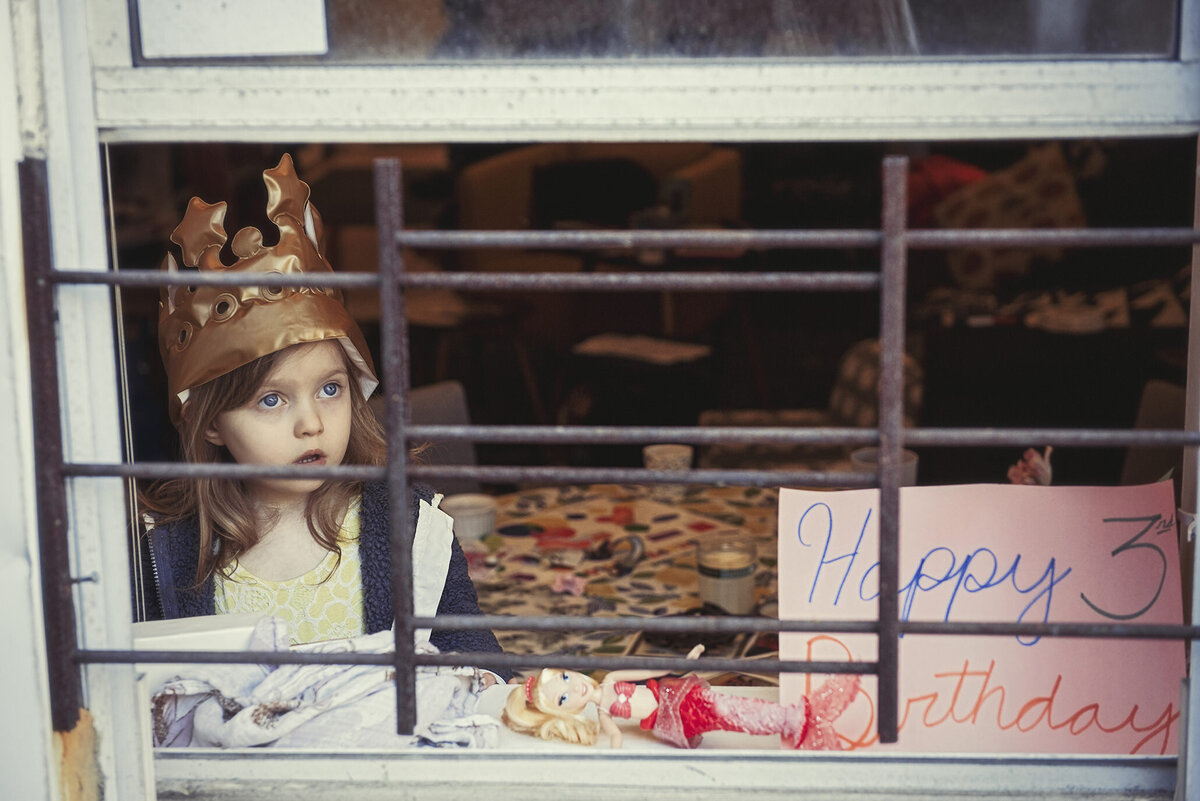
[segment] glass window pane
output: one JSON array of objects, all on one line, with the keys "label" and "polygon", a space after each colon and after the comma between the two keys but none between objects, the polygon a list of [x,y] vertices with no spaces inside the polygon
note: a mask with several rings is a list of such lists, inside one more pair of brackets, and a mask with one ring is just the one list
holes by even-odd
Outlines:
[{"label": "glass window pane", "polygon": [[920,53],[929,56],[1085,56],[1170,57],[1175,53],[1177,0],[1007,0],[1003,2],[963,2],[959,0],[910,0],[909,5],[919,40]]},{"label": "glass window pane", "polygon": [[834,58],[947,56],[1104,55],[1168,56],[1173,52],[1176,0],[1008,0],[999,3],[956,0],[729,0],[602,0],[585,3],[565,3],[549,0],[393,0],[390,13],[367,0],[337,0],[329,4],[332,57],[337,60],[392,59],[677,58],[734,57]]},{"label": "glass window pane", "polygon": [[592,0],[586,3],[555,0],[327,0],[329,53],[321,57],[287,57],[287,63],[389,64],[440,61],[599,59],[605,60],[741,58],[808,59],[987,57],[1106,57],[1173,58],[1179,0],[857,0]]}]

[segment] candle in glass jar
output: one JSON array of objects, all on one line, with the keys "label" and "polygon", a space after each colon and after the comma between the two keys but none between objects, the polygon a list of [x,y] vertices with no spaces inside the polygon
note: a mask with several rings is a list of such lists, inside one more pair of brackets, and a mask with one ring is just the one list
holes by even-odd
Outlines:
[{"label": "candle in glass jar", "polygon": [[700,541],[697,546],[697,565],[700,601],[718,607],[731,614],[751,614],[755,609],[754,574],[756,566],[756,553],[753,541],[743,536],[726,534],[716,536]]}]

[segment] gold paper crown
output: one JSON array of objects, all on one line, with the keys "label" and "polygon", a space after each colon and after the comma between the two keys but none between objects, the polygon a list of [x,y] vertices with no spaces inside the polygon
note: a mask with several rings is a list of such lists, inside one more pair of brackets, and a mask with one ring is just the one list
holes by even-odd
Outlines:
[{"label": "gold paper crown", "polygon": [[[161,293],[159,316],[159,345],[167,376],[172,421],[178,426],[190,390],[258,358],[296,344],[338,339],[356,366],[364,395],[368,397],[379,383],[362,333],[343,305],[341,291],[329,288],[272,286],[267,279],[262,286],[224,287],[200,286],[167,286]],[[298,178],[290,155],[284,153],[277,167],[264,171],[263,178],[268,191],[267,214],[279,231],[279,243],[265,248],[261,231],[252,227],[241,228],[230,245],[238,261],[229,267],[222,263],[219,253],[227,238],[223,225],[227,203],[209,204],[193,196],[182,221],[172,233],[171,240],[181,247],[183,266],[216,272],[261,273],[265,279],[275,275],[333,273],[321,252],[322,220],[309,199],[309,186]],[[180,267],[169,251],[162,268],[176,273]]]}]

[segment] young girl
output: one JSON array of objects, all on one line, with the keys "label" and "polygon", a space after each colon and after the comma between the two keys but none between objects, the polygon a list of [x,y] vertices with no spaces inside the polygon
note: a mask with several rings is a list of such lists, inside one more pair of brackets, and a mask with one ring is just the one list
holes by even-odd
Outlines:
[{"label": "young girl", "polygon": [[[366,401],[378,383],[362,334],[334,290],[270,286],[271,275],[332,272],[319,250],[322,223],[308,200],[309,188],[296,175],[287,154],[275,169],[264,171],[270,220],[279,228],[279,244],[265,248],[259,230],[245,227],[233,239],[234,266],[221,263],[225,203],[209,205],[195,197],[171,239],[181,246],[184,265],[204,270],[263,273],[264,287],[169,287],[163,290],[159,319],[160,349],[167,372],[171,417],[180,434],[182,455],[187,462],[314,466],[383,464],[386,452],[385,436]],[[314,479],[200,479],[165,480],[141,494],[149,528],[146,540],[151,593],[149,618],[173,618],[237,612],[265,612],[286,620],[293,644],[378,632],[393,625],[387,492],[382,484]],[[416,535],[413,560],[416,614],[481,614],[463,555],[429,489],[416,486],[409,514]],[[501,651],[490,631],[433,632],[431,642],[442,651]],[[168,253],[163,269],[178,270],[174,257]]]},{"label": "young girl", "polygon": [[[705,732],[722,731],[780,735],[786,746],[809,750],[840,750],[840,744],[832,723],[854,699],[859,685],[858,676],[838,676],[826,683],[802,706],[789,706],[762,700],[719,693],[696,675],[663,678],[663,672],[613,671],[599,683],[580,673],[546,668],[512,689],[501,718],[510,729],[545,739],[588,745],[595,743],[600,728],[609,736],[611,748],[620,748],[624,737],[613,718],[639,720],[639,726],[664,741],[681,748],[696,748]],[[584,716],[587,706],[596,705],[597,721]],[[687,657],[696,659],[704,649],[698,644]],[[646,681],[645,687],[633,682]]]}]

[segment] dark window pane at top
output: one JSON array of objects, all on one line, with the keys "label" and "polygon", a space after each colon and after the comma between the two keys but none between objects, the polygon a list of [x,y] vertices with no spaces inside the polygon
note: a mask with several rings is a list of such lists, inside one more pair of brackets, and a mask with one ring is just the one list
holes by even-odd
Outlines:
[{"label": "dark window pane at top", "polygon": [[314,60],[337,63],[377,63],[559,59],[858,58],[1020,57],[1173,57],[1179,0],[590,0],[583,2],[556,0],[328,0],[330,55]]},{"label": "dark window pane at top", "polygon": [[1009,56],[1114,56],[1166,58],[1175,55],[1177,0],[1000,0],[996,2],[965,2],[961,0],[909,0],[913,22],[918,34],[921,53],[930,56],[980,55]]}]

